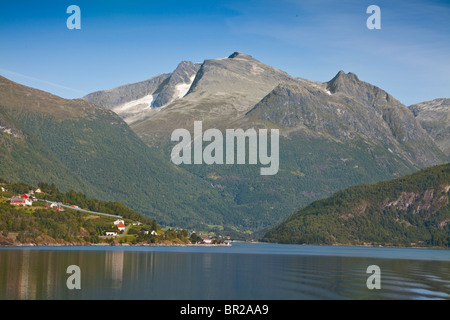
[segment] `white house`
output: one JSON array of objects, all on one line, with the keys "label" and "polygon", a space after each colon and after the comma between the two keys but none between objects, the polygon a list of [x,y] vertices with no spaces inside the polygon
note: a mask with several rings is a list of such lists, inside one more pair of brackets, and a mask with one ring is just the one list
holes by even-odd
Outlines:
[{"label": "white house", "polygon": [[27,206],[31,206],[32,204],[32,202],[30,198],[26,197],[15,196],[10,199],[10,204],[15,205]]},{"label": "white house", "polygon": [[61,210],[61,206],[57,203],[54,202],[50,204],[50,208],[57,210]]},{"label": "white house", "polygon": [[105,232],[106,236],[117,236],[117,231],[107,231]]},{"label": "white house", "polygon": [[116,219],[118,220],[114,221],[114,225],[118,225],[120,223],[124,224],[124,220],[120,219]]}]

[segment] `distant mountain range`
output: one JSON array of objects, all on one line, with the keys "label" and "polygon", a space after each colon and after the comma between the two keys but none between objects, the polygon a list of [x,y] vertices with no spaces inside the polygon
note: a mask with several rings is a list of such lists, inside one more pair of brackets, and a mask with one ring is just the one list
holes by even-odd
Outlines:
[{"label": "distant mountain range", "polygon": [[[22,181],[32,184],[42,181],[55,183],[62,190],[75,189],[95,198],[119,201],[161,223],[184,227],[207,228],[251,237],[281,222],[293,212],[317,199],[326,197],[341,189],[358,184],[376,182],[406,175],[425,167],[448,162],[448,155],[434,131],[421,126],[422,118],[381,89],[358,79],[355,74],[341,71],[328,82],[319,82],[293,77],[285,72],[264,64],[248,55],[236,52],[227,58],[209,59],[201,63],[181,62],[172,73],[158,75],[147,80],[89,94],[82,99],[68,100],[0,78],[0,176],[11,181]],[[178,128],[193,129],[193,122],[203,120],[203,129],[250,128],[275,128],[280,130],[280,170],[275,176],[261,176],[257,165],[175,165],[170,162],[170,153],[175,143],[170,141],[171,133]]]},{"label": "distant mountain range", "polygon": [[[152,103],[142,104],[131,113],[127,111],[130,105],[136,105],[150,94],[158,98],[173,76],[186,68],[187,62],[182,62],[172,74],[155,76],[149,80],[87,95],[84,99],[100,104],[104,101],[110,101],[107,107],[117,112],[147,145],[161,152],[168,160],[174,143],[170,141],[171,132],[178,128],[192,129],[194,120],[203,120],[204,131],[208,128],[277,128],[281,131],[280,152],[280,172],[274,177],[261,177],[253,167],[225,166],[182,166],[188,171],[209,182],[216,189],[232,197],[239,210],[244,210],[244,228],[260,229],[281,221],[288,211],[293,211],[318,198],[325,197],[342,188],[362,183],[370,183],[404,175],[425,167],[445,162],[449,159],[422,127],[409,109],[385,91],[361,80],[353,73],[338,72],[329,82],[319,82],[293,77],[285,72],[264,64],[246,54],[235,52],[227,58],[205,60],[201,65],[192,63],[184,78],[174,82],[175,86],[185,85],[186,95],[172,95],[171,101],[161,107]],[[134,92],[146,82],[159,82],[161,77],[167,79],[162,84],[143,91],[138,95],[131,97],[123,93],[125,87]]]},{"label": "distant mountain range", "polygon": [[362,185],[339,191],[329,198],[316,201],[294,213],[282,223],[269,231],[264,237],[265,241],[273,242],[290,243],[358,245],[422,246],[450,246],[450,163],[425,169],[411,175],[389,181],[385,181],[370,185]]}]

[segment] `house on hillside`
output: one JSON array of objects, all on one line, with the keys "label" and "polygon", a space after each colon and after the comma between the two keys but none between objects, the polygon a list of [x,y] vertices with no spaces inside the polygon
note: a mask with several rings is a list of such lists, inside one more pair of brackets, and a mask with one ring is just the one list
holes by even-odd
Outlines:
[{"label": "house on hillside", "polygon": [[114,225],[119,225],[120,223],[124,224],[124,220],[120,219],[118,219],[114,221]]},{"label": "house on hillside", "polygon": [[56,203],[52,203],[50,206],[50,208],[56,210],[60,211],[61,210],[61,206],[60,205]]},{"label": "house on hillside", "polygon": [[151,232],[148,230],[144,228],[142,228],[141,227],[140,232],[144,232],[142,233],[147,234],[151,233],[149,234],[156,236],[157,234],[158,233],[154,230],[151,231]]},{"label": "house on hillside", "polygon": [[38,187],[35,191],[35,193],[42,193],[41,189],[39,188]]},{"label": "house on hillside", "polygon": [[19,196],[15,196],[10,199],[10,204],[14,205],[31,206],[32,204],[32,200],[27,197]]},{"label": "house on hillside", "polygon": [[105,234],[107,236],[117,236],[118,232],[117,234],[117,231],[106,231]]},{"label": "house on hillside", "polygon": [[123,231],[125,230],[125,226],[124,223],[120,222],[117,224],[117,227],[119,231]]}]

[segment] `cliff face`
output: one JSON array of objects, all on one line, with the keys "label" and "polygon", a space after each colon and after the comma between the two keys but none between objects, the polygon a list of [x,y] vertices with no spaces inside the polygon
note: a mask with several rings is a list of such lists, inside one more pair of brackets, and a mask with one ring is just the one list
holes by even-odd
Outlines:
[{"label": "cliff face", "polygon": [[404,211],[410,214],[419,214],[422,210],[427,212],[430,216],[434,214],[445,206],[449,204],[448,194],[450,187],[449,185],[443,185],[436,190],[434,189],[428,189],[424,191],[420,192],[402,192],[400,196],[394,200],[386,200],[386,203],[381,206],[380,210],[386,210],[388,207],[397,211]]}]

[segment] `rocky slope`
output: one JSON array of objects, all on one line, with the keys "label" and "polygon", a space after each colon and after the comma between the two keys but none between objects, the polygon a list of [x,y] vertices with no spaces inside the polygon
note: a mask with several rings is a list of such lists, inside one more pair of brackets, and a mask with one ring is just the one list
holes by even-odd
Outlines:
[{"label": "rocky slope", "polygon": [[283,83],[278,86],[246,114],[254,123],[258,120],[271,123],[286,130],[284,132],[305,131],[311,134],[326,136],[348,144],[360,139],[373,146],[379,146],[415,165],[427,166],[439,163],[445,159],[430,137],[419,124],[406,106],[381,89],[358,79],[355,74],[341,71],[328,83],[316,84],[306,81],[291,83]]},{"label": "rocky slope", "polygon": [[125,119],[128,123],[132,123],[152,114],[155,109],[163,107],[176,100],[184,97],[189,90],[201,65],[187,61],[182,61],[172,73],[159,75],[148,80],[111,89],[92,93],[85,96],[83,99],[111,109]]},{"label": "rocky slope", "polygon": [[420,124],[434,140],[439,148],[448,156],[450,156],[450,99],[437,99],[409,106],[409,108],[413,113]]}]

